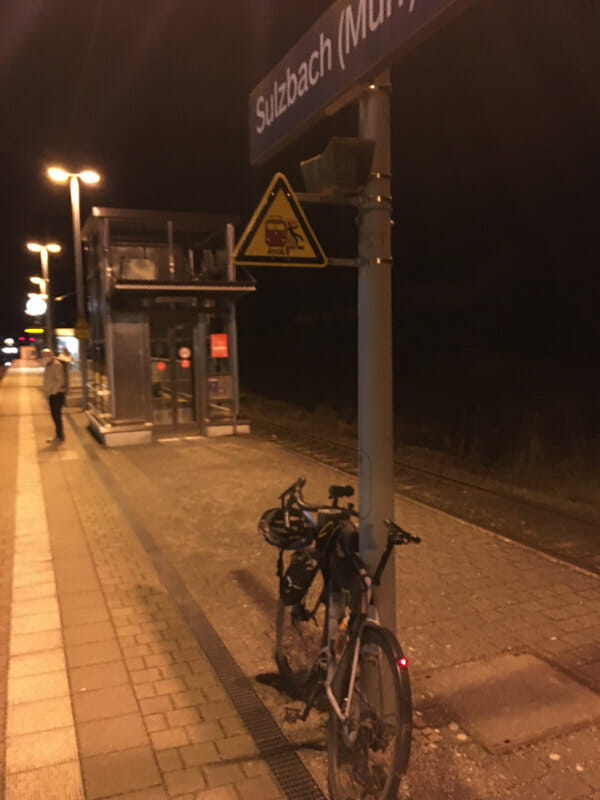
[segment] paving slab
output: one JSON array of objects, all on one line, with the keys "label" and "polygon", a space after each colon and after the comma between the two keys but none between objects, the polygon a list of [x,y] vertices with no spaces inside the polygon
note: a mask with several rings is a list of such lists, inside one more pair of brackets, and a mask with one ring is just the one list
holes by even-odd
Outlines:
[{"label": "paving slab", "polygon": [[510,750],[562,731],[600,720],[600,696],[555,667],[530,654],[505,653],[485,660],[475,661],[437,670],[426,677],[428,687],[434,701],[447,708],[473,737],[491,751]]},{"label": "paving slab", "polygon": [[17,773],[49,766],[53,764],[70,762],[78,759],[78,752],[74,728],[70,725],[67,727],[63,727],[50,730],[37,730],[32,733],[13,735],[7,740],[7,773]]},{"label": "paving slab", "polygon": [[148,746],[125,749],[112,753],[82,758],[82,768],[86,790],[86,800],[97,800],[113,795],[156,787],[161,788],[162,780],[155,761],[152,749]]},{"label": "paving slab", "polygon": [[17,654],[10,657],[9,664],[10,675],[15,678],[25,676],[46,674],[46,673],[65,669],[65,657],[63,647],[46,650],[41,650],[33,653],[21,654]]},{"label": "paving slab", "polygon": [[81,723],[77,728],[80,752],[83,757],[100,755],[135,747],[149,745],[149,739],[142,714],[132,713],[99,720],[95,720]]},{"label": "paving slab", "polygon": [[5,800],[87,800],[80,778],[80,767],[78,759],[67,763],[58,764],[33,770],[8,775],[6,779],[5,792]]},{"label": "paving slab", "polygon": [[40,675],[17,677],[12,678],[8,685],[8,704],[33,702],[42,699],[48,699],[63,696],[69,696],[70,692],[66,671],[57,672],[50,672]]},{"label": "paving slab", "polygon": [[113,718],[124,714],[137,712],[138,708],[135,696],[129,685],[121,685],[112,687],[93,690],[76,694],[72,697],[75,720],[80,723],[100,719]]},{"label": "paving slab", "polygon": [[72,714],[70,697],[65,695],[60,697],[23,703],[9,705],[7,711],[7,721],[8,725],[15,735],[34,733],[43,730],[50,730],[56,728],[63,728],[72,723]]},{"label": "paving slab", "polygon": [[129,674],[122,659],[120,660],[84,666],[75,667],[69,668],[69,677],[72,692],[89,692],[93,690],[121,686],[129,683]]}]

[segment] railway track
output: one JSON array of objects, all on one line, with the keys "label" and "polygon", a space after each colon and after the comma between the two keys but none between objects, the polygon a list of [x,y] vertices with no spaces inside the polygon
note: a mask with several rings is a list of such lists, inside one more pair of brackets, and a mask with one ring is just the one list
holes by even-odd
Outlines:
[{"label": "railway track", "polygon": [[[394,459],[395,490],[404,496],[441,510],[463,520],[534,548],[554,557],[600,575],[600,515],[590,511],[589,516],[558,508],[535,498],[523,497],[515,491],[497,485],[487,486]],[[357,446],[287,426],[266,417],[253,415],[253,433],[259,437],[277,441],[281,445],[354,476],[358,475]]]}]

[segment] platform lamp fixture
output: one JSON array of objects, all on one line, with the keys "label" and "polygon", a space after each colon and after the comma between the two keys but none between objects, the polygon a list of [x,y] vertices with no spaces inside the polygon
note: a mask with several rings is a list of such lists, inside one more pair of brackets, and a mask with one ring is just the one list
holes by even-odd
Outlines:
[{"label": "platform lamp fixture", "polygon": [[46,309],[46,327],[45,340],[47,348],[54,349],[53,309],[49,290],[46,288],[50,285],[48,263],[48,253],[56,254],[61,251],[61,246],[56,243],[48,243],[43,245],[36,242],[27,242],[27,248],[30,252],[39,253],[41,265],[42,279],[30,278],[32,282],[40,284],[40,292],[44,294],[48,293]]},{"label": "platform lamp fixture", "polygon": [[[76,331],[87,331],[81,245],[80,206],[80,200],[79,181],[89,185],[99,183],[100,178],[99,174],[91,170],[85,170],[79,173],[72,173],[55,166],[49,168],[47,174],[54,182],[63,183],[69,181],[72,215],[75,275],[76,283],[77,311]],[[81,383],[81,403],[84,411],[87,407],[88,388],[87,383],[87,337],[83,335],[79,337],[79,352]]]}]

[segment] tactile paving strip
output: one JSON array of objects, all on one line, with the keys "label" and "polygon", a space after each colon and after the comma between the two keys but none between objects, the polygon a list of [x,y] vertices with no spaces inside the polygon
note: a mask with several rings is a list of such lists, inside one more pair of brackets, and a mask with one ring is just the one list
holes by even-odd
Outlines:
[{"label": "tactile paving strip", "polygon": [[37,463],[37,450],[28,393],[20,392],[20,407],[26,412],[19,415],[19,456],[17,464],[17,487],[15,513],[15,536],[7,691],[7,708],[5,774],[0,793],[6,800],[84,800],[84,794],[62,642],[54,573],[39,467]]}]

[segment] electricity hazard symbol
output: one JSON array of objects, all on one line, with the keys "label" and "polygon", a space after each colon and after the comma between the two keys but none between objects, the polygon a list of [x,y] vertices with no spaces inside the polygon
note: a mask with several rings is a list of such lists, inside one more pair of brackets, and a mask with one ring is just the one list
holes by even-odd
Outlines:
[{"label": "electricity hazard symbol", "polygon": [[276,173],[234,251],[234,260],[236,264],[251,266],[276,266],[325,267],[327,259],[286,177],[281,173]]}]

